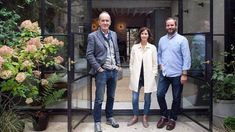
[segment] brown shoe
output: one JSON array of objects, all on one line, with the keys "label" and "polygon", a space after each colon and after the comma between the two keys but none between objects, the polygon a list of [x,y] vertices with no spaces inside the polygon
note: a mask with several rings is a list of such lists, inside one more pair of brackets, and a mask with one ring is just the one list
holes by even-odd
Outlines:
[{"label": "brown shoe", "polygon": [[138,118],[139,117],[135,116],[127,123],[127,126],[131,126],[138,122]]},{"label": "brown shoe", "polygon": [[167,124],[168,120],[168,118],[162,117],[161,117],[159,121],[157,123],[157,128],[162,128]]},{"label": "brown shoe", "polygon": [[175,127],[176,122],[175,121],[171,119],[171,121],[170,119],[166,127],[166,130],[173,130]]},{"label": "brown shoe", "polygon": [[147,115],[144,115],[143,118],[142,123],[145,128],[148,128],[149,126]]}]

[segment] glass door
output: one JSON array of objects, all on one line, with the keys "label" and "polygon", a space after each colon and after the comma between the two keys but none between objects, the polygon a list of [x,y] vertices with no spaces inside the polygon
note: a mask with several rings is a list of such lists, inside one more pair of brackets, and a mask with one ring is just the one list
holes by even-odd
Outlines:
[{"label": "glass door", "polygon": [[179,30],[180,34],[182,34],[188,39],[190,47],[191,52],[192,62],[191,68],[188,73],[189,78],[188,82],[184,87],[182,101],[182,106],[184,110],[183,114],[201,126],[209,131],[212,131],[212,91],[211,78],[212,70],[211,66],[212,52],[213,47],[212,46],[212,31],[210,28],[212,23],[211,17],[212,19],[211,6],[211,0],[198,1],[192,0],[180,0],[180,5],[184,8],[180,8],[180,17],[183,17],[179,21],[181,22],[179,26]]},{"label": "glass door", "polygon": [[129,62],[131,49],[134,44],[138,42],[136,42],[137,40],[136,39],[138,35],[138,33],[139,27],[134,27],[136,28],[127,28],[127,38],[126,36],[127,40],[126,52],[126,56],[127,60],[126,58],[127,66],[129,66]]},{"label": "glass door", "polygon": [[86,58],[86,54],[87,36],[91,29],[90,25],[90,20],[91,0],[68,0],[68,22],[67,26],[68,30],[68,59],[68,132],[75,131],[79,131],[75,128],[91,113],[91,78],[88,74],[88,67]]}]

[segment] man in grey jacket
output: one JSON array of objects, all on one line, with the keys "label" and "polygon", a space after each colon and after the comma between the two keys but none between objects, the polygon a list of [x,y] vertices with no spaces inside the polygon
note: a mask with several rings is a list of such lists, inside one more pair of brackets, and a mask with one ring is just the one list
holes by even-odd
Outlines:
[{"label": "man in grey jacket", "polygon": [[107,87],[107,98],[105,110],[105,111],[107,122],[105,122],[115,128],[119,128],[119,125],[113,117],[113,106],[116,86],[118,71],[121,70],[120,65],[120,60],[118,47],[117,42],[117,36],[115,32],[110,30],[109,29],[109,28],[111,24],[111,20],[110,16],[107,12],[103,11],[99,16],[99,28],[98,30],[93,32],[88,35],[88,43],[87,47],[86,56],[88,61],[91,66],[90,74],[94,76],[95,78],[96,91],[95,94],[95,101],[93,114],[95,125],[95,132],[102,132],[101,125],[101,114],[102,104],[106,85]]}]

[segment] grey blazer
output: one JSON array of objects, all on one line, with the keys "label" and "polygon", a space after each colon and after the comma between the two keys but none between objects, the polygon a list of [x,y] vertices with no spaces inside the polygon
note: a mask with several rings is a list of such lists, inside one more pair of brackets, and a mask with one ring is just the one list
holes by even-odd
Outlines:
[{"label": "grey blazer", "polygon": [[[100,67],[105,63],[107,55],[107,50],[105,44],[105,40],[102,33],[100,29],[97,29],[99,30],[93,32],[88,35],[88,41],[86,53],[86,57],[88,62],[91,66],[91,69],[89,73],[92,75],[95,75],[99,67]],[[119,66],[120,66],[120,59],[118,46],[117,41],[117,36],[115,32],[110,30],[110,31],[114,46],[115,57],[116,65]]]}]

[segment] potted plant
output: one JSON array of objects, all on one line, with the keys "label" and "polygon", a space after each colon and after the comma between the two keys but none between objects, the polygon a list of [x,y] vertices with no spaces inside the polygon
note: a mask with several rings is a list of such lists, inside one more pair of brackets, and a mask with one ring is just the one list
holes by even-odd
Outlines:
[{"label": "potted plant", "polygon": [[[65,90],[66,89],[54,89],[53,85],[58,75],[54,74],[47,78],[41,75],[41,67],[51,67],[56,65],[60,65],[63,61],[62,57],[57,55],[57,53],[61,47],[63,47],[64,43],[51,36],[46,37],[42,39],[40,27],[39,27],[37,22],[31,22],[30,20],[26,20],[21,23],[19,30],[14,39],[15,44],[11,46],[1,42],[0,51],[0,89],[1,93],[5,93],[13,95],[15,97],[19,97],[24,99],[26,103],[39,102],[41,103],[41,109],[45,108],[49,104],[57,100],[61,97]],[[54,80],[50,80],[50,78],[54,78]]]},{"label": "potted plant", "polygon": [[225,57],[230,57],[230,61],[226,63],[216,62],[214,62],[213,67],[213,74],[212,78],[213,84],[213,95],[214,101],[213,110],[214,120],[213,120],[215,125],[219,127],[223,126],[223,119],[228,116],[232,116],[235,115],[235,49],[233,45],[231,47],[231,53],[225,52],[222,55]]},{"label": "potted plant", "polygon": [[56,102],[60,100],[60,98],[65,94],[63,93],[67,90],[64,88],[59,89],[53,87],[56,82],[58,82],[63,75],[62,76],[55,73],[51,74],[46,78],[41,81],[42,90],[38,95],[33,98],[27,98],[26,101],[27,104],[32,104],[30,103],[36,104],[34,103],[35,101],[38,106],[39,104],[40,109],[34,113],[32,114],[33,122],[33,126],[34,130],[39,131],[45,130],[47,127],[49,119],[48,112],[45,110],[46,106],[47,106]]}]

